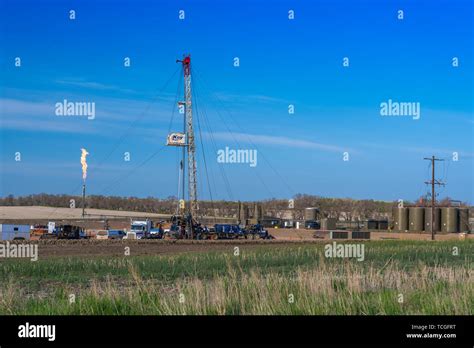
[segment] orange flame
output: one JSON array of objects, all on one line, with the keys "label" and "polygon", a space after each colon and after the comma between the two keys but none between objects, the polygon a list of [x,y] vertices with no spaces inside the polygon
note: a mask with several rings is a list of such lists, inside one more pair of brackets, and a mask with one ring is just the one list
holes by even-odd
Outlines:
[{"label": "orange flame", "polygon": [[87,166],[88,168],[86,157],[89,154],[86,149],[82,148],[81,149],[81,158],[82,172],[83,172],[82,176],[83,180],[85,180],[87,176]]}]

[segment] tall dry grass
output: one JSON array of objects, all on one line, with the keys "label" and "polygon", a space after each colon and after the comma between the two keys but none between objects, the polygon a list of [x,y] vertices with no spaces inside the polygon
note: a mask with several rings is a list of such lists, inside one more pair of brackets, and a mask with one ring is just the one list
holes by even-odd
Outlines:
[{"label": "tall dry grass", "polygon": [[[0,286],[0,312],[6,314],[158,314],[162,315],[211,314],[222,315],[237,314],[262,315],[279,314],[283,315],[300,314],[308,315],[329,314],[343,315],[360,314],[473,314],[474,304],[474,272],[470,265],[453,267],[441,266],[427,266],[420,263],[419,267],[408,269],[393,258],[382,267],[368,266],[355,262],[343,262],[333,263],[322,260],[310,269],[298,267],[289,275],[257,267],[250,270],[243,269],[240,263],[227,262],[227,272],[208,279],[193,277],[179,278],[171,283],[143,278],[137,266],[132,263],[128,264],[129,279],[108,277],[104,280],[93,280],[86,286],[72,287],[68,286],[56,287],[46,296],[40,298],[30,297],[15,286],[14,280]],[[68,303],[70,293],[76,294],[76,302]]]}]

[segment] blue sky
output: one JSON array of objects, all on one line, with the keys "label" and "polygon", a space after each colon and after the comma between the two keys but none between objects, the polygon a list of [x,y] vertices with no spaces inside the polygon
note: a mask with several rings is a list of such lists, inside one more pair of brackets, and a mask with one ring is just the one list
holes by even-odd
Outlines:
[{"label": "blue sky", "polygon": [[[178,1],[22,1],[0,0],[0,31],[1,195],[41,193],[79,194],[81,182],[80,149],[84,146],[89,152],[88,193],[164,197],[177,194],[177,148],[163,148],[169,128],[177,93],[182,94],[182,77],[175,60],[191,52],[194,95],[202,131],[202,140],[213,198],[251,200],[270,198],[290,198],[298,192],[333,197],[369,198],[385,200],[415,199],[428,191],[424,181],[430,179],[429,163],[422,158],[434,155],[447,160],[437,165],[439,177],[448,183],[439,195],[473,202],[474,147],[473,86],[473,6],[471,1]],[[227,147],[234,149],[258,149],[258,164],[254,169],[247,164],[218,164],[216,150]],[[96,103],[96,118],[55,116],[54,105],[64,100]],[[388,100],[420,103],[422,117],[382,117],[379,104]],[[198,148],[199,197],[209,199],[202,151]],[[182,130],[180,116],[175,109],[171,130]],[[131,67],[123,67],[124,57],[131,57]],[[452,67],[452,57],[459,57],[459,68]],[[123,161],[124,152],[131,152],[131,162]],[[76,10],[76,20],[69,20],[69,10]],[[178,10],[185,10],[185,20],[178,20]],[[288,20],[288,10],[295,10],[295,20]],[[349,57],[350,67],[342,67],[343,57]],[[288,114],[288,104],[295,105],[295,114]],[[21,57],[21,67],[15,67],[15,57]],[[404,10],[404,20],[397,19],[397,12]],[[452,161],[452,152],[459,153],[459,161]],[[235,56],[240,59],[240,67],[233,66]],[[21,161],[15,161],[15,152],[21,152]],[[349,161],[343,161],[343,152],[349,152]],[[157,151],[156,157],[137,167]]]}]

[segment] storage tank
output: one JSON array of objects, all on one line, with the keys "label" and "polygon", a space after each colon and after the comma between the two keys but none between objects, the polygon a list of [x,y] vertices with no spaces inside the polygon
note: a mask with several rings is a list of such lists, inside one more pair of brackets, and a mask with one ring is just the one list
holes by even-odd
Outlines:
[{"label": "storage tank", "polygon": [[467,208],[460,208],[459,211],[459,232],[467,232],[470,230],[469,221],[469,209]]},{"label": "storage tank", "polygon": [[263,210],[261,205],[259,204],[255,204],[254,217],[257,221],[263,218]]},{"label": "storage tank", "polygon": [[399,231],[404,231],[408,230],[408,208],[403,208],[395,207],[394,209],[393,207],[393,212],[394,230]]},{"label": "storage tank", "polygon": [[249,212],[248,207],[246,204],[242,203],[240,203],[239,208],[239,220],[241,223],[245,223],[248,218],[249,220]]},{"label": "storage tank", "polygon": [[444,232],[452,233],[454,232],[458,232],[458,208],[452,207],[444,207],[442,208],[441,209],[441,231]]},{"label": "storage tank", "polygon": [[321,220],[321,229],[324,230],[332,230],[336,229],[337,218],[324,218],[322,219]]},{"label": "storage tank", "polygon": [[409,231],[423,231],[424,227],[424,208],[420,207],[411,207],[410,206],[408,215],[409,219]]},{"label": "storage tank", "polygon": [[304,214],[305,220],[306,221],[313,221],[317,220],[318,208],[312,207],[307,207],[309,208],[305,208]]},{"label": "storage tank", "polygon": [[[441,210],[442,209],[434,207],[434,226],[433,230],[436,232],[441,230]],[[424,230],[427,232],[431,232],[431,207],[427,208],[424,208],[424,213],[425,217],[424,220]]]}]

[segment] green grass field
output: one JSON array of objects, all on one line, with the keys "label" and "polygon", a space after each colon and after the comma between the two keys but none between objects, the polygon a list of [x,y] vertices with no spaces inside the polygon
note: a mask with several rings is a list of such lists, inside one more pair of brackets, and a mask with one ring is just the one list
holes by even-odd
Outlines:
[{"label": "green grass field", "polygon": [[[0,261],[0,314],[109,314],[113,315],[132,314],[284,314],[340,314],[474,314],[474,241],[427,242],[397,241],[365,242],[365,260],[361,262],[354,259],[332,259],[324,257],[324,243],[288,246],[268,246],[248,251],[242,248],[239,256],[234,256],[232,245],[227,252],[188,253],[169,256],[128,256],[108,258],[51,258],[34,262],[28,260],[6,259]],[[459,248],[459,255],[453,255],[453,247]]]}]

